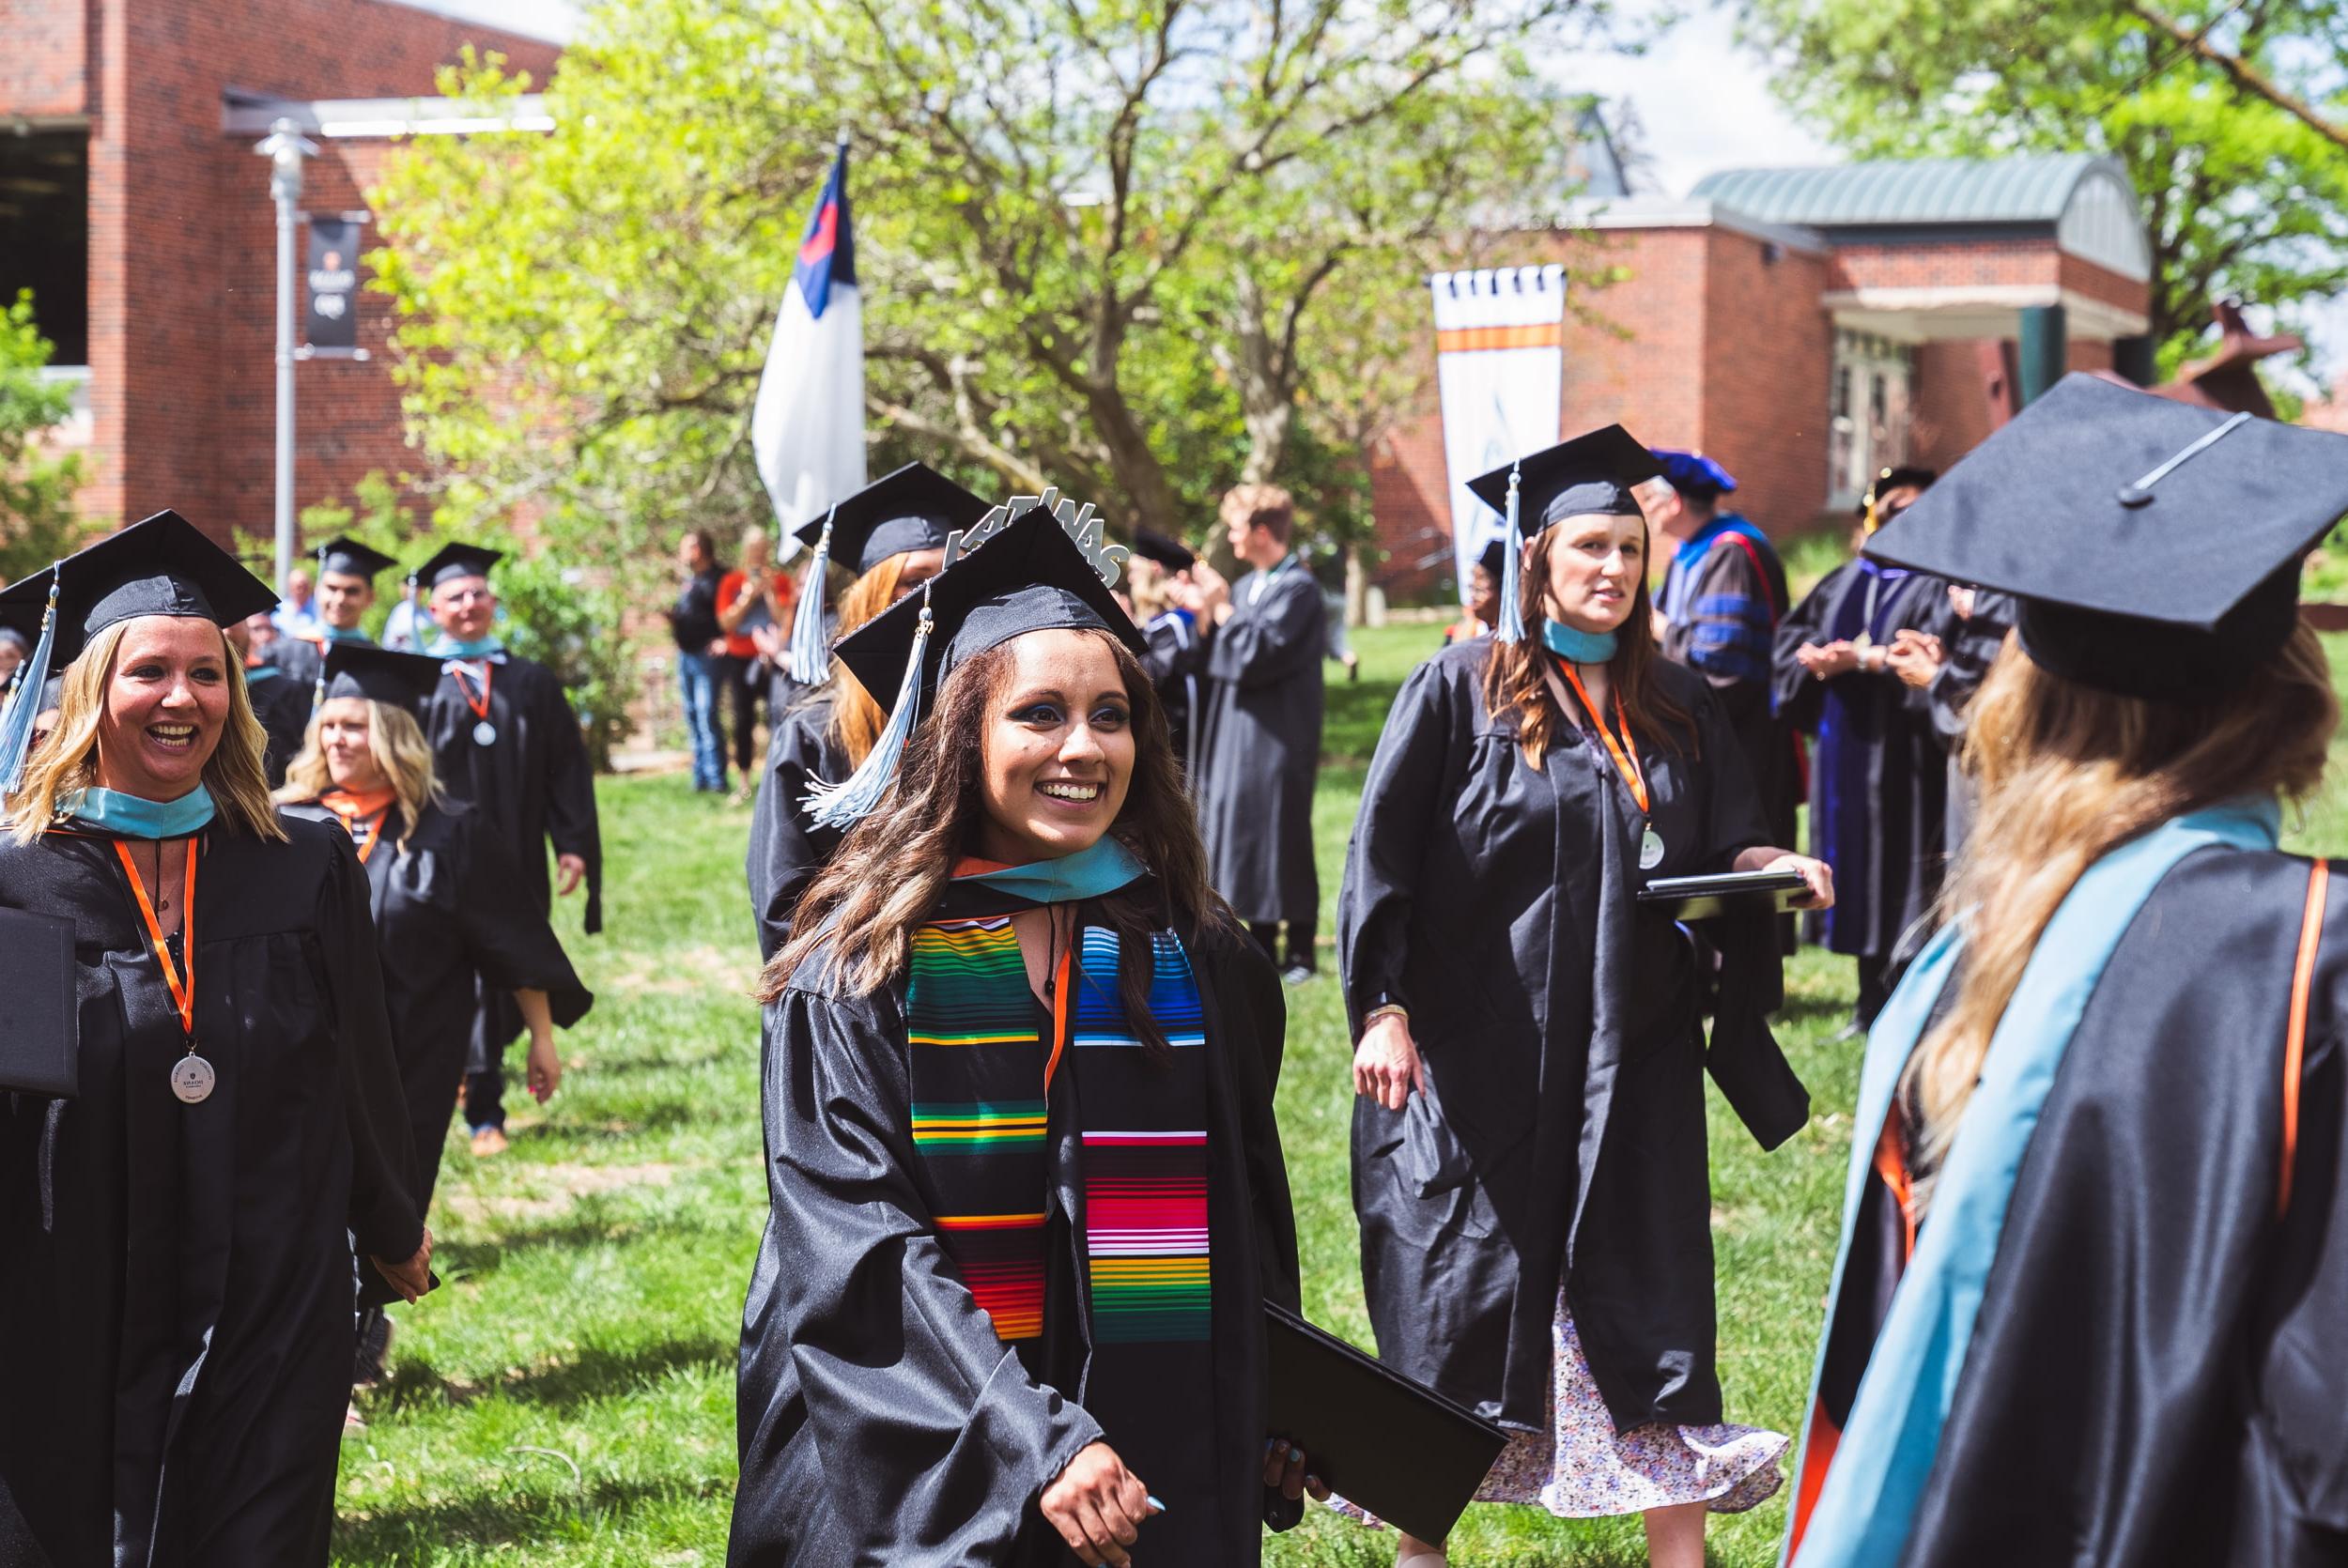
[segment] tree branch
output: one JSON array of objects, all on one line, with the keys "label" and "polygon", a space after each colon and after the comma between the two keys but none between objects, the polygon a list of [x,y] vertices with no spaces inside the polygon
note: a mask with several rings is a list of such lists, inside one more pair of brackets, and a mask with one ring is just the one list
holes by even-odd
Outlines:
[{"label": "tree branch", "polygon": [[2223,50],[2209,41],[2204,32],[2192,30],[2141,0],[2123,0],[2125,9],[2146,24],[2161,32],[2227,75],[2241,89],[2285,112],[2344,151],[2348,151],[2348,127],[2332,122],[2311,105],[2283,88],[2246,60]]}]

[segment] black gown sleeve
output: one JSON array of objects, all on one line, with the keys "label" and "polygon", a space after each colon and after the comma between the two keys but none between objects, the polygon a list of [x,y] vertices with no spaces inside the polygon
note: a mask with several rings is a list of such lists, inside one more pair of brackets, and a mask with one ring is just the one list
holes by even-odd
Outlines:
[{"label": "black gown sleeve", "polygon": [[1031,1378],[1014,1349],[1001,1342],[944,1252],[916,1183],[903,1027],[890,998],[825,998],[793,987],[769,1007],[764,1100],[771,1198],[779,1233],[795,1237],[796,1253],[779,1277],[777,1323],[798,1376],[835,1516],[857,1527],[854,1561],[896,1563],[985,1561],[1026,1529],[1043,1489],[1103,1430],[1084,1409]]},{"label": "black gown sleeve", "polygon": [[[1266,590],[1262,602],[1241,609],[1214,632],[1208,644],[1206,669],[1213,677],[1246,688],[1280,682],[1317,666],[1324,656],[1326,613],[1317,583],[1300,566],[1284,573]],[[1235,595],[1244,591],[1244,583],[1234,589]]]},{"label": "black gown sleeve", "polygon": [[472,811],[458,814],[456,855],[462,889],[456,910],[469,961],[487,985],[501,991],[530,989],[546,992],[553,1022],[567,1029],[586,1015],[593,1002],[548,921],[530,897],[513,852],[501,835],[487,830]]},{"label": "black gown sleeve", "polygon": [[1741,744],[1717,694],[1707,690],[1700,694],[1692,708],[1707,792],[1707,871],[1729,871],[1737,855],[1746,849],[1771,843],[1769,826]]},{"label": "black gown sleeve", "polygon": [[424,1226],[411,1197],[414,1157],[408,1112],[391,1036],[380,962],[365,874],[344,833],[314,828],[333,857],[322,883],[315,921],[334,1014],[335,1037],[344,1057],[345,1115],[352,1149],[353,1165],[348,1225],[359,1255],[404,1263],[422,1243]]},{"label": "black gown sleeve", "polygon": [[542,716],[547,726],[547,834],[557,854],[579,854],[585,863],[586,905],[583,914],[583,930],[592,936],[602,930],[602,870],[598,818],[592,768],[579,725],[559,684],[548,671],[547,711]]},{"label": "black gown sleeve", "polygon": [[1200,938],[1194,945],[1212,976],[1224,1044],[1223,1053],[1233,1087],[1251,1199],[1263,1297],[1292,1311],[1301,1311],[1301,1280],[1291,1199],[1274,1103],[1283,1061],[1287,1012],[1285,992],[1275,968],[1254,943],[1235,931],[1221,930]]},{"label": "black gown sleeve", "polygon": [[1421,868],[1421,845],[1436,814],[1445,807],[1440,797],[1456,726],[1450,684],[1431,662],[1413,670],[1398,694],[1375,751],[1349,847],[1337,914],[1340,970],[1351,1028],[1358,1039],[1367,1012],[1383,998],[1406,1007],[1411,1004],[1402,990],[1412,905]]},{"label": "black gown sleeve", "polygon": [[840,784],[847,772],[844,754],[836,755],[826,737],[834,710],[827,701],[798,705],[785,714],[771,741],[765,776],[754,805],[746,864],[746,874],[762,961],[768,961],[789,942],[792,913],[799,898],[838,846],[841,836],[835,829],[811,829],[800,803],[813,778]]},{"label": "black gown sleeve", "polygon": [[1826,627],[1842,594],[1845,578],[1857,568],[1848,563],[1829,574],[1779,624],[1774,637],[1772,699],[1776,715],[1796,729],[1815,732],[1819,717],[1824,685],[1801,668],[1795,655],[1802,645],[1828,641]]}]

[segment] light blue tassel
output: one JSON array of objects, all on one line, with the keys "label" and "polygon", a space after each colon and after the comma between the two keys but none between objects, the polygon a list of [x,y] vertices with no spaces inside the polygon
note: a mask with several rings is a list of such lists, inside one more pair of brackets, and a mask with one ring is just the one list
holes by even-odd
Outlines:
[{"label": "light blue tassel", "polygon": [[829,659],[825,638],[825,592],[835,506],[827,515],[813,551],[810,569],[802,585],[796,608],[788,657],[789,674],[801,684],[815,684],[827,678]]},{"label": "light blue tassel", "polygon": [[1522,542],[1519,535],[1521,470],[1512,465],[1508,484],[1504,541],[1504,569],[1495,641],[1511,645],[1524,640],[1525,634],[1521,606],[1521,561]]},{"label": "light blue tassel", "polygon": [[844,829],[873,811],[879,804],[893,778],[911,731],[918,721],[925,649],[934,626],[926,584],[909,661],[887,723],[863,764],[840,785],[812,781],[801,803],[815,826]]},{"label": "light blue tassel", "polygon": [[56,565],[53,563],[50,587],[36,649],[17,669],[5,715],[0,715],[0,796],[13,794],[20,785],[29,752],[53,655],[60,576]]}]

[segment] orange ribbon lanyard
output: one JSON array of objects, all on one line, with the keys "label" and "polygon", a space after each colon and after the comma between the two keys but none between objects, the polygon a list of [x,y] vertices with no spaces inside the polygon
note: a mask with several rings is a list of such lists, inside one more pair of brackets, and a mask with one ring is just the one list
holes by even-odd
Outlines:
[{"label": "orange ribbon lanyard", "polygon": [[492,667],[487,658],[481,661],[478,671],[481,692],[479,699],[475,699],[466,679],[470,668],[461,661],[452,660],[448,667],[450,674],[456,681],[469,706],[478,719],[486,721],[489,716]]},{"label": "orange ribbon lanyard", "polygon": [[363,865],[378,840],[391,803],[388,799],[368,811],[363,799],[339,792],[321,797],[320,802],[340,820],[353,839],[358,860]]},{"label": "orange ribbon lanyard", "polygon": [[178,966],[173,961],[152,902],[138,871],[127,841],[115,839],[115,848],[128,878],[163,977],[180,1017],[185,1037],[193,1046],[194,973],[193,905],[199,855],[197,839],[192,836],[187,842],[187,862],[182,894],[183,905],[181,930],[186,958],[184,985]]},{"label": "orange ribbon lanyard", "polygon": [[1648,813],[1650,802],[1649,792],[1636,755],[1635,745],[1618,690],[1613,693],[1617,722],[1622,731],[1622,743],[1618,745],[1600,714],[1588,696],[1572,664],[1563,659],[1557,661],[1584,710],[1588,714],[1618,772],[1624,779],[1642,813]]}]

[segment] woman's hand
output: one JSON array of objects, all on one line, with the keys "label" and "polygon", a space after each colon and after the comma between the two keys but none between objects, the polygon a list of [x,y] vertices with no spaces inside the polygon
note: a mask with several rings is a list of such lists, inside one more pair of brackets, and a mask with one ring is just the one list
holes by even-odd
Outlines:
[{"label": "woman's hand", "polygon": [[1920,689],[1929,686],[1945,659],[1944,645],[1939,637],[1910,629],[1903,629],[1897,635],[1886,656],[1887,666],[1906,685]]},{"label": "woman's hand", "polygon": [[1300,1448],[1293,1448],[1286,1438],[1275,1438],[1267,1443],[1262,1481],[1265,1487],[1276,1489],[1292,1501],[1308,1492],[1318,1500],[1326,1500],[1332,1493],[1328,1484],[1307,1470],[1307,1454]]},{"label": "woman's hand", "polygon": [[1091,1567],[1129,1564],[1127,1549],[1137,1540],[1138,1526],[1152,1515],[1146,1488],[1104,1441],[1085,1446],[1039,1499],[1039,1509],[1082,1562]]},{"label": "woman's hand", "polygon": [[430,1289],[429,1262],[432,1252],[432,1238],[428,1227],[425,1231],[420,1247],[413,1256],[402,1263],[395,1264],[378,1257],[371,1259],[378,1271],[389,1282],[407,1302],[412,1304]]},{"label": "woman's hand", "polygon": [[1825,681],[1860,669],[1861,656],[1859,652],[1849,640],[1838,639],[1826,644],[1804,643],[1796,652],[1796,659],[1802,669],[1815,679]]},{"label": "woman's hand", "polygon": [[1803,877],[1809,895],[1801,907],[1815,910],[1831,909],[1834,902],[1832,869],[1824,861],[1769,846],[1747,849],[1738,856],[1732,869],[1740,872],[1766,871],[1797,871]]},{"label": "woman's hand", "polygon": [[527,1055],[527,1082],[529,1092],[541,1104],[546,1103],[558,1089],[564,1073],[564,1067],[550,1029],[543,1034],[533,1032]]},{"label": "woman's hand", "polygon": [[1371,1098],[1390,1111],[1403,1110],[1413,1089],[1424,1093],[1427,1087],[1426,1072],[1404,1014],[1389,1012],[1371,1020],[1357,1047],[1353,1065],[1353,1079],[1357,1095]]}]

